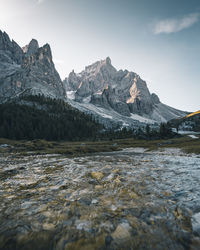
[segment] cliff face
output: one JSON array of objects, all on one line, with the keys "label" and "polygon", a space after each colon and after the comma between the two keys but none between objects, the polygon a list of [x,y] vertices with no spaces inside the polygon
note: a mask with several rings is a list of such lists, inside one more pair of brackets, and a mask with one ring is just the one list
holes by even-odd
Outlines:
[{"label": "cliff face", "polygon": [[70,76],[63,81],[67,92],[68,98],[72,99],[80,104],[90,103],[97,107],[101,107],[107,110],[114,111],[124,116],[130,117],[135,114],[160,122],[165,122],[177,116],[184,116],[186,112],[179,111],[161,103],[157,95],[150,93],[146,83],[136,73],[125,70],[121,70],[117,71],[112,65],[109,57],[104,60],[99,61],[85,68],[81,73],[77,74],[73,71],[68,75]]},{"label": "cliff face", "polygon": [[59,75],[56,70],[54,64],[52,60],[52,56],[50,46],[47,44],[40,48],[37,41],[33,39],[29,44],[22,49],[15,41],[11,40],[7,34],[0,31],[0,102],[5,100],[19,95],[23,93],[26,94],[44,94],[45,96],[49,96],[53,98],[61,98],[65,96],[65,92],[64,87]]}]

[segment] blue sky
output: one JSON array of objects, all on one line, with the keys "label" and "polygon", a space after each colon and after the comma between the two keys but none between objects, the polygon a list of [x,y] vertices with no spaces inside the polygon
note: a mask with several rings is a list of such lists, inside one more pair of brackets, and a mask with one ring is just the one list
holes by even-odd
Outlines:
[{"label": "blue sky", "polygon": [[113,65],[118,69],[127,69],[138,73],[147,83],[150,91],[158,94],[162,102],[179,109],[193,111],[200,109],[199,101],[200,85],[200,0],[165,0],[0,0],[0,7],[1,11],[0,20],[0,29],[7,32],[9,36],[22,46],[26,45],[32,38],[36,38],[41,46],[48,42],[51,46],[56,67],[62,79],[67,76],[72,69],[79,73],[86,66],[96,61],[110,56]]}]

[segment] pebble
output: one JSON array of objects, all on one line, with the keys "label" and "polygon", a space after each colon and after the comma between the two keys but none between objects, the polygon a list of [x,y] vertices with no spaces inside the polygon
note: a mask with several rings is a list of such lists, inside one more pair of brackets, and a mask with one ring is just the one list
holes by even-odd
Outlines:
[{"label": "pebble", "polygon": [[115,240],[121,240],[125,241],[131,237],[130,231],[131,229],[130,225],[127,223],[121,223],[123,224],[119,224],[116,229],[112,234],[112,238]]}]

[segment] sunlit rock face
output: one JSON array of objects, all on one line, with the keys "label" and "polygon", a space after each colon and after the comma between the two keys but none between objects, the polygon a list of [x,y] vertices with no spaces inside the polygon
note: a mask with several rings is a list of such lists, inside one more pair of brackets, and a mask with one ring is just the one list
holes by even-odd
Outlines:
[{"label": "sunlit rock face", "polygon": [[67,92],[68,98],[72,99],[80,104],[84,104],[86,103],[95,105],[97,107],[101,107],[108,110],[113,111],[125,116],[131,117],[132,114],[136,114],[153,120],[157,122],[165,122],[176,117],[185,115],[185,112],[176,110],[161,103],[157,95],[150,93],[146,83],[136,73],[125,70],[117,70],[111,65],[111,60],[108,56],[106,59],[97,62],[85,68],[81,73],[77,74],[73,71],[68,75],[70,76],[63,81]]},{"label": "sunlit rock face", "polygon": [[65,96],[65,91],[60,77],[55,68],[52,60],[52,56],[50,46],[47,44],[40,48],[37,41],[34,39],[30,40],[32,41],[22,49],[16,42],[10,40],[9,36],[4,32],[4,33],[0,31],[0,101],[3,101],[9,98],[17,96],[21,94],[43,94],[50,97],[55,98],[61,98]]}]

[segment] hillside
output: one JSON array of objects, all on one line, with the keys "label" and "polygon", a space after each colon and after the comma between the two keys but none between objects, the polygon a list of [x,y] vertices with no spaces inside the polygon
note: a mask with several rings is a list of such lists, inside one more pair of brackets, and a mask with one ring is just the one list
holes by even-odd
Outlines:
[{"label": "hillside", "polygon": [[187,115],[186,118],[187,118],[200,114],[200,110],[195,112],[194,112]]},{"label": "hillside", "polygon": [[173,128],[174,127],[178,129],[178,130],[182,130],[191,131],[200,132],[200,111],[196,111],[196,112],[191,113],[184,117],[179,119],[174,119],[169,122]]},{"label": "hillside", "polygon": [[96,136],[102,128],[102,126],[95,122],[92,117],[85,114],[73,108],[62,100],[58,100],[45,97],[41,96],[25,96],[0,105],[0,137],[12,139],[36,139],[59,140],[65,140],[72,141],[88,139],[95,138]]}]

